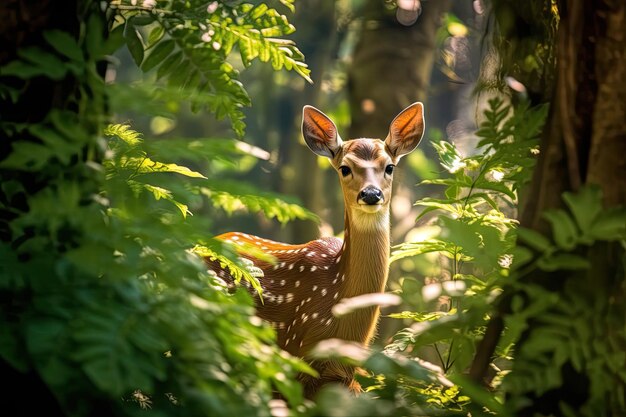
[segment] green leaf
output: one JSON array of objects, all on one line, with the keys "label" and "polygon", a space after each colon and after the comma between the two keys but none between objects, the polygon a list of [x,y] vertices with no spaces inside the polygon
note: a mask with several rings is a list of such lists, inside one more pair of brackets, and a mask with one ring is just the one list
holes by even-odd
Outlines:
[{"label": "green leaf", "polygon": [[516,199],[516,195],[506,184],[502,182],[498,182],[488,181],[483,178],[476,181],[475,187],[479,189],[484,189],[498,192],[504,194],[514,200]]},{"label": "green leaf", "polygon": [[178,165],[173,163],[165,163],[154,161],[147,157],[143,158],[130,158],[125,161],[126,167],[131,167],[135,169],[137,174],[146,174],[168,172],[177,173],[189,177],[206,179],[207,177],[195,171],[193,171],[187,167]]},{"label": "green leaf", "polygon": [[141,134],[136,131],[132,130],[129,125],[123,124],[110,124],[104,129],[104,134],[108,136],[116,136],[131,146],[136,146],[143,142],[141,138]]},{"label": "green leaf", "polygon": [[411,242],[402,244],[395,247],[391,254],[390,263],[392,263],[403,258],[410,257],[433,252],[447,252],[452,253],[454,249],[453,245],[447,242],[437,239],[430,239],[420,242]]},{"label": "green leaf", "polygon": [[464,163],[455,146],[449,142],[445,141],[441,141],[437,142],[432,142],[432,145],[435,149],[438,155],[440,160],[440,164],[447,170],[452,173],[454,173],[465,167],[465,163]]},{"label": "green leaf", "polygon": [[153,195],[156,200],[164,199],[174,204],[180,211],[185,219],[188,214],[192,214],[189,210],[187,205],[180,202],[175,199],[170,191],[161,187],[156,186],[131,180],[130,183],[136,185],[148,191]]},{"label": "green leaf", "polygon": [[156,43],[162,39],[165,33],[165,30],[163,26],[159,24],[151,30],[149,36],[148,34],[147,47],[148,49],[153,47]]},{"label": "green leaf", "polygon": [[53,155],[53,150],[46,146],[32,142],[18,141],[13,144],[13,150],[8,157],[1,161],[0,162],[0,167],[5,168],[31,172],[40,170],[46,165],[48,161]]},{"label": "green leaf", "polygon": [[564,192],[562,197],[564,201],[573,215],[582,233],[585,234],[589,232],[593,222],[602,210],[602,193],[600,188],[596,186],[588,186],[590,185],[582,187],[577,193],[568,192]]},{"label": "green leaf", "polygon": [[572,218],[563,210],[558,209],[543,212],[543,217],[551,224],[553,236],[556,244],[561,248],[567,250],[571,250],[576,246],[578,238],[580,234]]},{"label": "green leaf", "polygon": [[537,266],[543,270],[547,271],[564,270],[582,270],[591,268],[591,264],[586,258],[571,254],[556,254],[549,256],[545,256],[538,259]]},{"label": "green leaf", "polygon": [[181,50],[174,53],[167,57],[164,61],[159,67],[157,71],[157,79],[160,79],[165,76],[170,74],[175,67],[179,64],[183,55]]},{"label": "green leaf", "polygon": [[126,42],[128,49],[133,59],[137,66],[141,66],[141,64],[144,58],[144,46],[139,32],[132,22],[136,19],[130,18],[126,23],[124,31],[124,38]]},{"label": "green leaf", "polygon": [[249,272],[244,264],[242,264],[240,260],[234,260],[218,253],[213,249],[207,246],[197,245],[192,249],[193,253],[199,256],[208,258],[212,261],[218,261],[220,264],[220,268],[228,271],[234,279],[237,284],[243,279],[250,283],[260,296],[262,297],[263,291],[258,279]]},{"label": "green leaf", "polygon": [[54,47],[56,51],[74,61],[80,62],[84,62],[83,53],[75,38],[73,37],[67,32],[59,30],[54,30],[50,31],[45,31],[43,35],[47,42]]},{"label": "green leaf", "polygon": [[619,207],[602,211],[600,215],[596,217],[592,224],[590,225],[588,234],[592,239],[604,241],[620,240],[626,240],[626,209]]},{"label": "green leaf", "polygon": [[18,51],[18,53],[24,60],[15,60],[0,68],[0,74],[4,76],[14,76],[23,79],[29,79],[38,76],[45,76],[54,80],[61,80],[67,74],[68,69],[62,61],[54,55],[37,48],[25,48]]},{"label": "green leaf", "polygon": [[148,56],[141,65],[141,69],[145,72],[149,71],[156,66],[162,63],[171,53],[174,49],[175,45],[175,41],[170,39],[163,41],[158,43],[152,50]]},{"label": "green leaf", "polygon": [[520,227],[517,231],[518,238],[524,243],[539,252],[549,252],[553,251],[553,247],[551,242],[544,236],[538,232],[531,229],[525,228]]}]

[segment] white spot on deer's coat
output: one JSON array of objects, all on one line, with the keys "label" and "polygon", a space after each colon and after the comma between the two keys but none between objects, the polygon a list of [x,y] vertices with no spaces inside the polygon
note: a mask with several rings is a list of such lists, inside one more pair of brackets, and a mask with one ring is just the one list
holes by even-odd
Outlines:
[{"label": "white spot on deer's coat", "polygon": [[290,264],[288,268],[290,270],[292,270],[294,268],[295,264]]},{"label": "white spot on deer's coat", "polygon": [[280,285],[283,286],[284,286],[286,282],[284,279],[280,281]]},{"label": "white spot on deer's coat", "polygon": [[322,258],[326,258],[327,256],[327,254],[323,253],[320,255]]},{"label": "white spot on deer's coat", "polygon": [[293,336],[292,335],[292,340],[295,340],[296,336],[295,332]]},{"label": "white spot on deer's coat", "polygon": [[330,317],[326,322],[325,325],[327,326],[331,324],[332,320]]},{"label": "white spot on deer's coat", "polygon": [[286,302],[289,303],[293,301],[293,293],[287,293],[286,298]]},{"label": "white spot on deer's coat", "polygon": [[321,295],[324,296],[327,294],[327,290],[326,288],[322,288],[321,291]]},{"label": "white spot on deer's coat", "polygon": [[302,318],[302,322],[305,323],[308,319],[308,315],[304,313],[303,313],[301,317]]},{"label": "white spot on deer's coat", "polygon": [[310,272],[314,272],[317,268],[316,266],[312,266],[310,270],[312,271]]},{"label": "white spot on deer's coat", "polygon": [[[297,306],[296,307],[295,312],[297,313],[299,311],[300,307],[300,305],[299,305]],[[295,325],[295,321],[294,319],[294,323]]]},{"label": "white spot on deer's coat", "polygon": [[312,290],[312,291],[316,291],[318,287],[317,285],[313,285]]},{"label": "white spot on deer's coat", "polygon": [[280,268],[284,268],[285,264],[285,262],[281,262],[280,264]]},{"label": "white spot on deer's coat", "polygon": [[340,262],[341,258],[341,256],[338,256],[335,262],[336,263],[338,264]]},{"label": "white spot on deer's coat", "polygon": [[315,312],[316,313],[313,313],[311,317],[313,318],[311,319],[316,319],[318,317],[319,313]]},{"label": "white spot on deer's coat", "polygon": [[339,295],[338,293],[334,293],[336,294],[332,297],[335,299],[337,299]]},{"label": "white spot on deer's coat", "polygon": [[277,299],[277,303],[280,304],[282,304],[284,297],[283,295],[279,295]]},{"label": "white spot on deer's coat", "polygon": [[236,236],[232,236],[231,238],[234,242],[235,241],[239,240],[239,237],[235,235]]},{"label": "white spot on deer's coat", "polygon": [[311,301],[311,297],[308,297],[306,300],[306,302],[310,302]]},{"label": "white spot on deer's coat", "polygon": [[279,267],[279,266],[277,263],[275,266],[274,264],[273,270],[277,270]]},{"label": "white spot on deer's coat", "polygon": [[296,281],[295,282],[295,286],[296,288],[300,286],[300,281],[298,280]]},{"label": "white spot on deer's coat", "polygon": [[336,284],[338,280],[336,277],[332,282],[332,284]]},{"label": "white spot on deer's coat", "polygon": [[279,322],[278,324],[278,328],[280,329],[284,329],[285,327],[285,323],[283,322]]},{"label": "white spot on deer's coat", "polygon": [[299,271],[302,272],[303,272],[305,268],[306,267],[302,265],[299,267]]},{"label": "white spot on deer's coat", "polygon": [[311,257],[315,256],[316,252],[314,251],[309,252],[306,256]]}]

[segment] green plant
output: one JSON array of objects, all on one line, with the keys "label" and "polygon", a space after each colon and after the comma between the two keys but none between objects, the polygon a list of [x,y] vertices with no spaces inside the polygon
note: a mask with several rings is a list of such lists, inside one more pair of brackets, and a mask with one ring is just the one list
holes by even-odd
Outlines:
[{"label": "green plant", "polygon": [[[245,207],[284,222],[296,218],[311,218],[310,213],[293,203],[237,181],[217,182],[199,168],[190,169],[173,155],[160,155],[127,125],[107,125],[113,89],[103,82],[103,58],[125,43],[146,71],[155,68],[171,87],[197,105],[204,105],[219,117],[228,116],[236,133],[243,133],[241,108],[250,102],[227,59],[233,45],[247,34],[254,40],[242,54],[249,63],[257,52],[263,60],[307,74],[303,63],[286,59],[298,51],[287,41],[265,39],[292,31],[285,18],[263,5],[252,6],[238,2],[216,3],[215,13],[208,13],[206,2],[160,2],[157,10],[152,2],[112,2],[105,16],[99,2],[77,1],[64,5],[65,19],[42,19],[50,26],[36,27],[42,36],[31,37],[0,70],[0,103],[2,110],[3,153],[0,162],[0,238],[0,366],[13,376],[13,390],[26,390],[50,407],[52,415],[135,415],[147,408],[158,414],[270,415],[270,401],[277,389],[295,409],[304,405],[295,375],[309,368],[275,347],[273,330],[255,316],[252,300],[245,292],[228,293],[205,268],[198,244],[240,269],[243,279],[251,279],[230,249],[211,241],[211,218],[191,215],[197,206],[210,205],[229,211]],[[235,140],[201,140],[176,147],[184,159],[198,153],[234,163],[246,154]],[[207,18],[223,32],[221,49],[202,41],[202,28]],[[172,54],[178,54],[178,68],[163,69]],[[142,38],[147,24],[153,37]],[[50,100],[32,100],[43,93]]]},{"label": "green plant", "polygon": [[[485,318],[489,311],[491,302],[508,274],[517,221],[514,218],[518,191],[529,180],[539,133],[546,114],[546,108],[529,109],[527,104],[517,107],[514,111],[498,99],[492,99],[484,114],[485,119],[476,133],[479,139],[474,155],[462,157],[452,143],[441,141],[434,144],[441,164],[451,175],[446,178],[426,180],[421,184],[445,185],[444,198],[423,198],[415,204],[425,207],[418,220],[432,212],[437,211],[436,225],[440,228],[438,236],[418,242],[406,242],[394,248],[392,261],[432,252],[442,255],[449,270],[449,280],[436,280],[427,290],[438,294],[446,294],[451,298],[449,311],[432,314],[414,313],[409,312],[393,316],[402,319],[411,319],[417,323],[411,330],[406,330],[397,335],[392,346],[397,350],[405,350],[409,345],[414,348],[430,345],[434,347],[444,373],[455,369],[457,373],[464,371],[473,357],[475,341],[481,336]],[[449,340],[451,333],[456,336]]]},{"label": "green plant", "polygon": [[[610,415],[612,410],[625,410],[626,379],[623,350],[626,343],[623,321],[626,314],[623,303],[619,302],[625,295],[624,277],[626,230],[626,209],[619,207],[607,210],[602,207],[602,195],[599,187],[587,186],[575,193],[563,193],[563,200],[567,209],[546,210],[544,217],[550,225],[551,238],[529,229],[518,229],[519,246],[514,250],[513,275],[514,279],[511,283],[510,313],[505,316],[505,324],[509,330],[503,343],[515,342],[517,346],[513,371],[503,379],[503,390],[510,396],[510,409],[523,410],[528,404],[545,397],[554,396],[561,397],[554,408],[542,410],[545,414],[556,413],[567,416],[582,415],[587,416]],[[606,251],[614,252],[622,262],[621,266],[602,264],[598,255]],[[575,381],[575,398],[571,398],[572,393],[562,390],[564,380]],[[579,405],[575,410],[568,403]]]},{"label": "green plant", "polygon": [[[226,2],[186,1],[144,1],[139,5],[129,0],[115,0],[108,5],[117,12],[110,29],[113,37],[123,38],[136,64],[145,72],[153,72],[157,80],[163,79],[165,84],[150,94],[157,100],[173,96],[178,100],[188,100],[196,111],[206,109],[220,119],[228,116],[236,133],[241,136],[244,130],[242,107],[250,104],[250,99],[242,84],[238,80],[239,73],[229,59],[234,49],[238,50],[241,61],[246,68],[256,59],[270,63],[275,70],[292,70],[308,80],[309,70],[303,61],[304,57],[292,41],[283,38],[296,30],[284,15],[262,3],[254,4],[238,1]],[[293,0],[282,0],[282,4],[294,11]]]}]

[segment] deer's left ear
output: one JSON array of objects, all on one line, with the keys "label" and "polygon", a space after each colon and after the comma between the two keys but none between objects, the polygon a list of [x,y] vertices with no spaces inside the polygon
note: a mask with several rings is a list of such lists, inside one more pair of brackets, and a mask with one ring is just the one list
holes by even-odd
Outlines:
[{"label": "deer's left ear", "polygon": [[395,117],[390,126],[390,130],[385,142],[386,147],[391,156],[398,159],[402,156],[411,152],[417,147],[423,136],[424,130],[423,103],[419,102],[415,102],[406,108]]},{"label": "deer's left ear", "polygon": [[330,118],[319,110],[311,106],[307,105],[303,107],[302,133],[307,145],[312,151],[318,155],[327,157],[333,159],[341,147],[342,141],[337,132],[337,128]]}]

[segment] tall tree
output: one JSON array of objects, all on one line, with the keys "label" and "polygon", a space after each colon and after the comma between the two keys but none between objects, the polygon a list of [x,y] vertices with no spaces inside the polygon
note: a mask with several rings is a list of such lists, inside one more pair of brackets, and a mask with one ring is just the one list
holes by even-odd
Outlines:
[{"label": "tall tree", "polygon": [[[623,371],[623,353],[626,346],[626,278],[624,268],[624,249],[618,241],[624,238],[626,219],[622,207],[626,206],[626,163],[623,156],[626,152],[626,86],[623,81],[626,76],[626,5],[621,1],[564,0],[557,3],[560,19],[556,41],[557,70],[550,111],[541,142],[539,159],[521,216],[521,226],[531,232],[520,234],[521,241],[533,249],[542,262],[531,274],[520,277],[519,284],[506,289],[502,298],[501,311],[490,324],[472,369],[473,377],[483,376],[485,358],[492,353],[503,325],[524,322],[526,328],[517,344],[513,370],[504,382],[509,398],[509,408],[517,415],[622,415],[626,390],[626,377]],[[536,232],[553,236],[554,244],[539,237]],[[551,257],[554,251],[566,253]],[[534,2],[537,10],[542,2]]]}]

